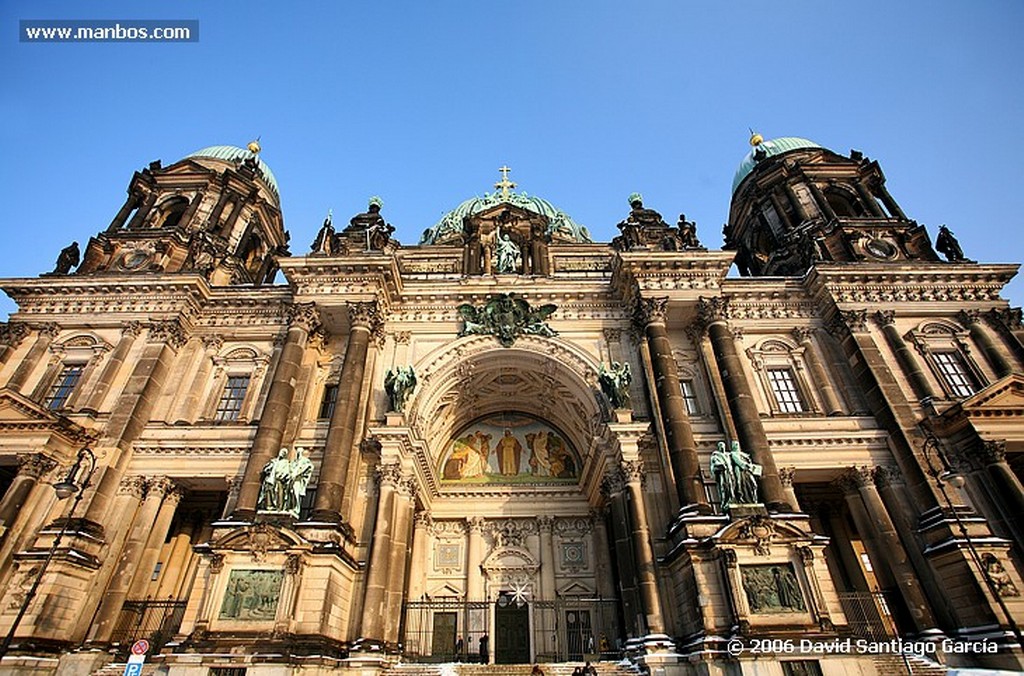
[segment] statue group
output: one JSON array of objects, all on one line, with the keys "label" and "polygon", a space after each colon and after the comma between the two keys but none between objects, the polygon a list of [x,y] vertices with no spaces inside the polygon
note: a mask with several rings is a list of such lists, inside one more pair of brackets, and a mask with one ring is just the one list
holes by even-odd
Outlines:
[{"label": "statue group", "polygon": [[631,382],[631,371],[628,363],[612,362],[610,369],[601,364],[598,379],[602,391],[608,398],[613,408],[618,409],[630,409],[630,397],[629,386]]},{"label": "statue group", "polygon": [[742,450],[738,441],[733,441],[728,451],[725,442],[719,442],[710,459],[710,470],[718,489],[720,507],[724,510],[733,505],[744,504],[759,504],[757,492],[757,479],[762,473],[762,466],[753,462],[750,455]]},{"label": "statue group", "polygon": [[277,456],[265,465],[261,473],[261,484],[257,507],[259,512],[282,514],[298,517],[302,499],[305,494],[313,472],[313,465],[302,448],[296,448],[294,459],[289,459],[288,448],[281,448]]},{"label": "statue group", "polygon": [[389,399],[389,411],[404,412],[406,402],[416,386],[417,380],[413,365],[398,367],[391,369],[386,373],[384,385],[386,393]]}]

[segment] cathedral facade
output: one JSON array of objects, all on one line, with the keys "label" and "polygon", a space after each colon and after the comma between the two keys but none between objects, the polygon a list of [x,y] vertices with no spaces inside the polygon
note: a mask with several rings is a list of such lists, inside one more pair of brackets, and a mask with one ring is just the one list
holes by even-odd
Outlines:
[{"label": "cathedral facade", "polygon": [[494,192],[460,203],[412,245],[398,243],[377,199],[342,227],[327,218],[307,253],[291,253],[276,180],[256,145],[208,147],[166,167],[157,161],[133,176],[123,208],[85,246],[64,249],[53,273],[0,282],[19,307],[0,331],[0,623],[3,673],[93,673],[146,639],[149,662],[174,675],[377,673],[401,662],[498,664],[620,662],[669,674],[880,674],[940,665],[1020,669],[1024,520],[1024,335],[1020,311],[999,296],[1018,266],[974,262],[945,227],[935,243],[887,191],[880,165],[855,151],[843,156],[801,138],[755,138],[736,175],[723,250],[707,249],[682,214],[674,226],[633,193],[612,243],[602,243],[550,201],[515,191],[505,168]]}]

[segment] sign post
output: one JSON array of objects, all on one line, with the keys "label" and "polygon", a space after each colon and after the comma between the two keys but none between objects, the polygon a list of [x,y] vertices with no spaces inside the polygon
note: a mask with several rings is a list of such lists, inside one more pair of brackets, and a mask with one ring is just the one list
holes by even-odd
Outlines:
[{"label": "sign post", "polygon": [[132,645],[129,657],[122,676],[141,676],[147,653],[150,647],[149,641],[142,639],[137,641]]}]

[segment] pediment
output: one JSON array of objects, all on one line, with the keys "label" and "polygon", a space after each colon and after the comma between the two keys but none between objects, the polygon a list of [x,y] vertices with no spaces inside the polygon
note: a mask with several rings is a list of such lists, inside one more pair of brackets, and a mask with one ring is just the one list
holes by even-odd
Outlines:
[{"label": "pediment", "polygon": [[458,588],[449,583],[445,583],[432,588],[427,592],[427,596],[432,599],[451,598],[458,598],[460,599],[464,597],[464,592]]},{"label": "pediment", "polygon": [[512,223],[519,221],[524,221],[535,222],[545,224],[548,220],[545,216],[508,202],[503,202],[485,209],[469,217],[471,222],[499,221],[503,222]]},{"label": "pediment", "polygon": [[561,588],[557,590],[558,597],[592,597],[597,595],[596,590],[580,581],[572,581]]},{"label": "pediment", "polygon": [[962,416],[970,418],[976,417],[1009,416],[1018,416],[1024,414],[1024,376],[1017,374],[1011,374],[992,384],[947,410],[943,415],[947,420],[953,420]]},{"label": "pediment", "polygon": [[305,545],[303,539],[296,533],[285,528],[274,526],[267,523],[258,523],[233,529],[212,543],[215,549],[246,550],[251,551],[255,554],[264,554],[270,551],[276,551],[287,550],[293,547]]},{"label": "pediment", "polygon": [[78,446],[92,440],[90,433],[83,427],[57,412],[48,409],[38,403],[11,389],[0,389],[0,434],[7,436],[15,436],[21,433],[44,433],[58,436],[62,442],[70,446]]},{"label": "pediment", "polygon": [[499,547],[492,552],[481,565],[484,570],[491,571],[507,571],[511,570],[524,571],[533,571],[538,568],[538,564],[530,552],[525,549],[517,547]]}]

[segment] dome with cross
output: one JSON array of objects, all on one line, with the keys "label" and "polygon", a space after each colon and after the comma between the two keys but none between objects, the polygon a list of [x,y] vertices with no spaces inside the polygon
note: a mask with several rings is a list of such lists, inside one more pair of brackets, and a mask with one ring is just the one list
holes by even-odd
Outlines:
[{"label": "dome with cross", "polygon": [[545,217],[548,223],[547,231],[553,241],[572,243],[589,243],[593,241],[587,228],[575,222],[571,217],[544,198],[513,191],[517,184],[508,180],[509,167],[501,167],[502,179],[495,184],[495,193],[486,193],[481,197],[473,197],[464,201],[446,214],[432,227],[425,230],[420,240],[420,245],[449,244],[458,243],[463,232],[464,219],[499,205],[504,204],[515,206]]}]

